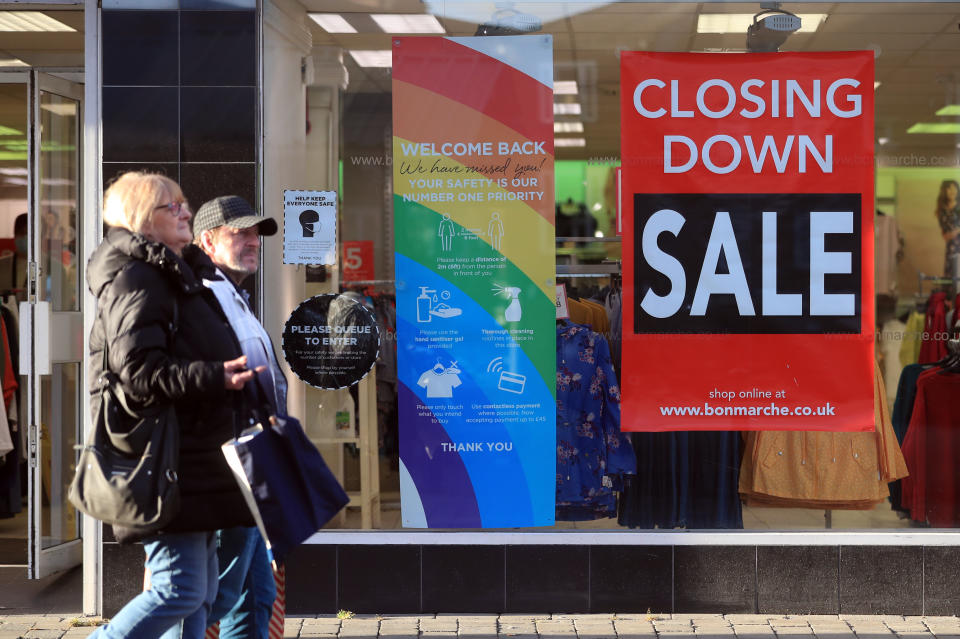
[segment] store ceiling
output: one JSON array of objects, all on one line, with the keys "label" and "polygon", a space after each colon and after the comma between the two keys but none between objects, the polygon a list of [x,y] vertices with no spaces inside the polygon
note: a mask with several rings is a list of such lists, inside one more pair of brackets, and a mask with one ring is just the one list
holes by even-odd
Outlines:
[{"label": "store ceiling", "polygon": [[[0,32],[0,73],[21,70],[31,66],[61,69],[82,68],[84,64],[84,16],[82,10],[64,11],[43,11],[43,13],[76,30],[71,32]],[[0,83],[0,125],[21,132],[20,137],[24,139],[26,115],[25,89],[23,85]],[[0,145],[0,165],[15,159]],[[7,135],[0,137],[0,142],[10,138],[10,132],[6,131]]]},{"label": "store ceiling", "polygon": [[[84,15],[82,10],[65,11],[61,10],[43,11],[43,13],[74,29],[70,32],[0,32],[0,81],[5,71],[15,71],[31,66],[62,69],[84,67]],[[27,157],[25,151],[27,107],[25,83],[0,83],[0,201],[7,200],[23,201],[27,198],[26,177]],[[10,7],[22,11],[24,7]],[[8,229],[0,229],[4,234]]]},{"label": "store ceiling", "polygon": [[[745,37],[741,34],[697,34],[697,16],[702,13],[755,13],[760,3],[718,2],[578,2],[473,2],[466,0],[299,0],[308,11],[348,14],[400,13],[436,15],[449,36],[473,36],[478,22],[490,20],[495,11],[505,8],[539,17],[543,25],[540,31],[554,36],[556,79],[578,79],[583,116],[557,116],[557,120],[582,120],[587,147],[557,149],[558,159],[616,156],[619,150],[619,50],[686,51],[743,50]],[[822,3],[786,2],[782,8],[800,13],[825,13],[828,17],[815,33],[791,35],[782,51],[811,51],[871,49],[877,52],[876,135],[889,141],[877,151],[882,154],[957,155],[960,136],[905,133],[915,122],[960,121],[933,115],[943,106],[960,102],[960,2],[840,2]],[[47,11],[49,15],[77,30],[69,33],[0,33],[0,62],[12,56],[34,66],[70,67],[83,65],[83,11]],[[316,45],[333,45],[349,49],[390,49],[390,38],[365,17],[369,30],[356,34],[329,34],[312,21],[308,21]],[[360,68],[345,54],[350,76],[350,93],[381,93],[390,92],[390,69]]]},{"label": "store ceiling", "polygon": [[[479,23],[504,6],[539,17],[544,25],[539,33],[553,34],[557,80],[579,79],[583,117],[557,116],[557,121],[581,119],[585,126],[586,148],[557,148],[558,159],[617,156],[619,152],[619,50],[683,51],[744,50],[745,34],[697,34],[697,16],[702,13],[757,13],[760,9],[760,2],[581,3],[440,1],[423,3],[418,0],[300,0],[309,11],[336,13],[435,13],[449,36],[473,36]],[[904,2],[892,3],[836,2],[823,3],[787,2],[781,7],[797,13],[826,13],[827,19],[814,34],[792,34],[781,51],[873,50],[877,53],[876,78],[881,84],[876,91],[876,136],[888,140],[878,154],[957,155],[960,136],[905,133],[916,122],[960,121],[933,115],[941,106],[960,103],[960,2]],[[390,36],[379,31],[370,20],[370,33],[329,34],[310,20],[315,45],[334,45],[349,49],[390,49]],[[344,57],[350,73],[350,92],[390,92],[390,69],[359,68],[349,56]]]},{"label": "store ceiling", "polygon": [[84,64],[84,15],[82,10],[61,11],[42,11],[47,15],[75,30],[71,32],[0,32],[0,65],[11,58],[16,58],[29,66],[67,68],[67,67],[82,68]]},{"label": "store ceiling", "polygon": [[26,199],[26,152],[20,150],[26,141],[26,87],[22,84],[0,84],[0,200],[16,199],[21,200]]}]

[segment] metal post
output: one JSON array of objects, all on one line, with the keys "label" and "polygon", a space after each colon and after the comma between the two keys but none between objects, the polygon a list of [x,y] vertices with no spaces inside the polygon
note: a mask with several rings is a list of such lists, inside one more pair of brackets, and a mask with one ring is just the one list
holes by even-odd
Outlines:
[{"label": "metal post", "polygon": [[[100,129],[101,116],[100,31],[100,11],[97,0],[84,0],[85,39],[84,44],[84,91],[82,145],[83,153],[81,174],[83,187],[81,232],[82,258],[78,263],[85,264],[101,240],[102,230],[101,200],[102,196]],[[102,526],[99,521],[83,516],[81,533],[83,540],[83,613],[87,615],[102,615]],[[86,376],[89,369],[89,336],[95,316],[96,305],[95,297],[83,286],[82,308],[84,329],[83,364],[81,370],[81,409],[84,439],[92,427],[90,412],[90,401]]]}]

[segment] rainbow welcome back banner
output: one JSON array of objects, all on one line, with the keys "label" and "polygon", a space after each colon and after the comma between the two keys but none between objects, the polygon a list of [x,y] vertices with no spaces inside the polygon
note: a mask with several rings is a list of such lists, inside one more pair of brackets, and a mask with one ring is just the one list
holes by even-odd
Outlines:
[{"label": "rainbow welcome back banner", "polygon": [[532,36],[453,38],[407,37],[393,38],[393,161],[401,493],[403,526],[425,528],[479,528],[553,525],[554,521],[556,473],[555,342],[555,267],[552,37]]}]

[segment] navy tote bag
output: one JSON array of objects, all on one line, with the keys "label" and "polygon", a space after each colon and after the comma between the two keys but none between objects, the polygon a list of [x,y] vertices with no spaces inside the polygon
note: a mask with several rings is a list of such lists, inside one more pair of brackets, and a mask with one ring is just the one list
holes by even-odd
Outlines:
[{"label": "navy tote bag", "polygon": [[305,434],[299,420],[290,416],[272,416],[221,447],[246,498],[275,565],[280,562],[297,546],[321,528],[349,502],[349,498],[315,447]]}]

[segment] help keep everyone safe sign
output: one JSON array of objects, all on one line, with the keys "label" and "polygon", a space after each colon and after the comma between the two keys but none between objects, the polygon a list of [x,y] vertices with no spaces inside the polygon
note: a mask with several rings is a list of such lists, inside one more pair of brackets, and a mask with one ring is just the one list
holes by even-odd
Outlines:
[{"label": "help keep everyone safe sign", "polygon": [[288,264],[317,264],[332,265],[336,263],[336,246],[337,196],[335,191],[284,190],[284,242],[283,263]]},{"label": "help keep everyone safe sign", "polygon": [[716,54],[628,52],[621,55],[622,185],[624,263],[623,429],[637,431],[696,430],[872,430],[874,426],[873,375],[873,52]]}]

